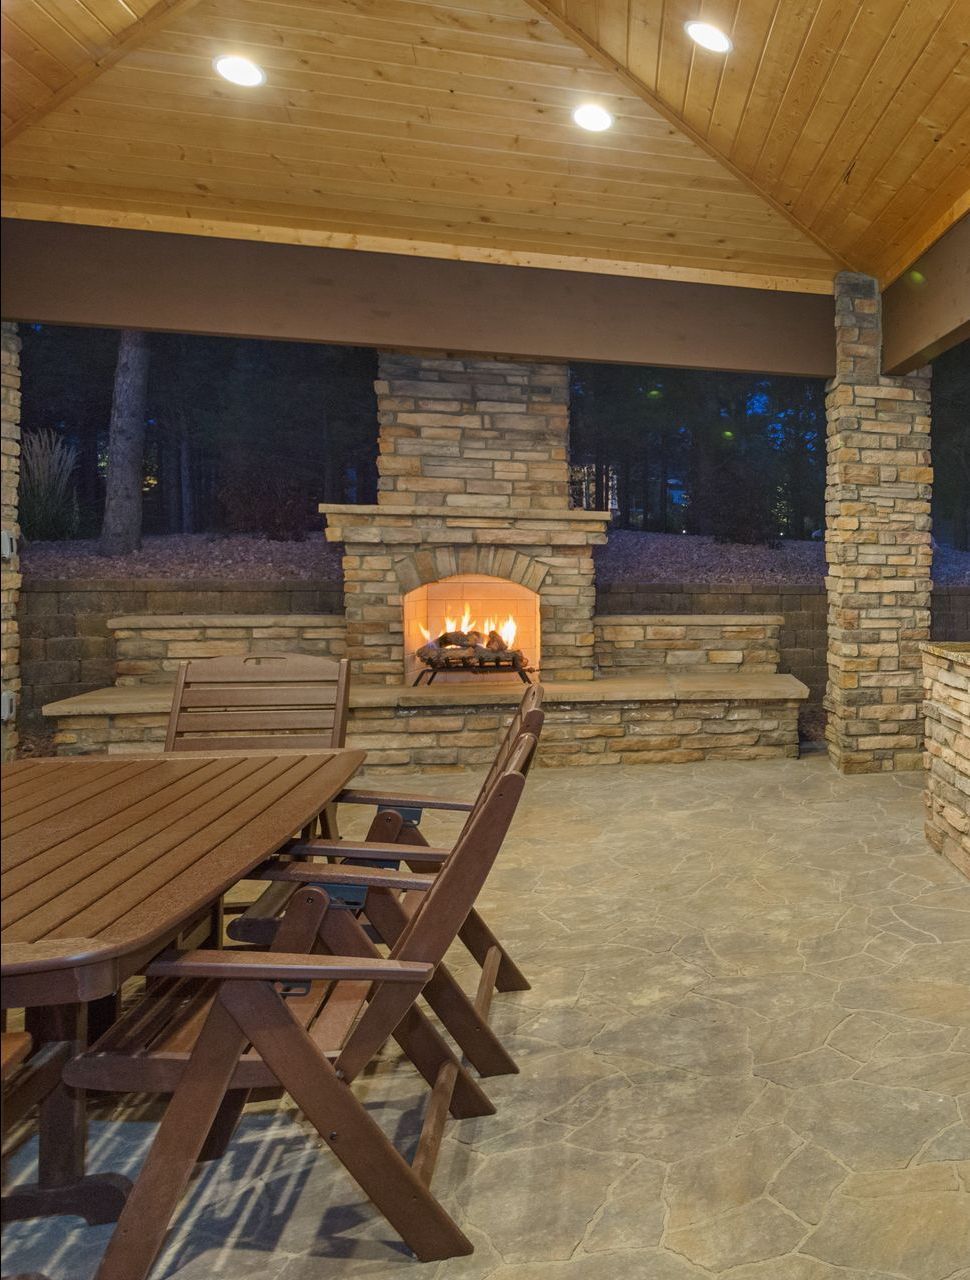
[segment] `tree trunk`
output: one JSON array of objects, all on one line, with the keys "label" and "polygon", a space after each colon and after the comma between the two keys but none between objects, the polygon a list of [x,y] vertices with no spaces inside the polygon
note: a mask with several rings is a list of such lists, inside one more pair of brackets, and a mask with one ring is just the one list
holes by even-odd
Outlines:
[{"label": "tree trunk", "polygon": [[195,520],[193,495],[191,446],[187,435],[183,429],[179,442],[179,466],[181,509],[181,533],[193,533]]},{"label": "tree trunk", "polygon": [[148,335],[140,331],[125,329],[120,335],[110,420],[105,507],[100,543],[101,553],[105,555],[127,554],[140,548],[141,538],[145,423],[149,359]]}]

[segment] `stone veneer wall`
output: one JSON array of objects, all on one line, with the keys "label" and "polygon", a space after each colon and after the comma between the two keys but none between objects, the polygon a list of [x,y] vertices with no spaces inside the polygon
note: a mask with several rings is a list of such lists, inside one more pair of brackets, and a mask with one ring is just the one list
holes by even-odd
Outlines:
[{"label": "stone veneer wall", "polygon": [[[19,537],[18,504],[18,487],[20,464],[20,341],[15,324],[4,321],[2,327],[2,353],[0,397],[2,401],[2,434],[0,438],[2,469],[0,480],[2,487],[2,529],[12,536],[15,548]],[[12,559],[3,563],[0,587],[0,661],[2,665],[2,690],[19,698],[21,688],[19,639],[17,613],[21,582],[18,556],[15,550]],[[12,756],[18,744],[17,721],[14,717],[0,728],[0,758],[6,760]]]},{"label": "stone veneer wall", "polygon": [[672,614],[630,614],[597,615],[594,619],[596,665],[606,676],[618,668],[634,668],[639,670],[667,668],[696,670],[700,667],[713,666],[720,672],[743,671],[748,674],[777,672],[779,657],[779,633],[784,620],[783,615],[694,615],[689,618]]},{"label": "stone veneer wall", "polygon": [[595,597],[592,546],[604,544],[609,514],[568,509],[568,370],[565,365],[381,352],[376,386],[380,421],[380,488],[376,507],[323,504],[329,541],[342,543],[348,654],[357,681],[367,684],[399,684],[405,676],[403,596],[421,585],[458,574],[487,574],[524,585],[540,595],[541,667],[548,679],[591,680],[594,676],[592,619]]},{"label": "stone veneer wall", "polygon": [[[797,757],[799,698],[713,697],[686,690],[674,697],[599,699],[595,683],[588,686],[591,699],[549,700],[538,763],[545,767],[572,765],[609,766]],[[367,769],[419,767],[428,771],[477,768],[490,763],[519,693],[515,689],[502,701],[475,700],[474,705],[355,706],[352,692],[347,744],[368,750]],[[110,698],[97,713],[57,715],[54,742],[58,756],[105,751],[122,755],[161,751],[164,741],[170,699],[159,696],[157,710],[126,711]]]},{"label": "stone veneer wall", "polygon": [[341,585],[301,581],[268,583],[264,581],[145,579],[126,581],[92,579],[26,579],[20,601],[22,700],[20,720],[22,732],[36,732],[45,728],[40,708],[46,703],[71,697],[115,682],[115,641],[107,623],[118,615],[293,614],[339,613],[344,605]]},{"label": "stone veneer wall", "polygon": [[561,365],[464,358],[459,359],[380,352],[377,390],[379,417],[379,504],[398,507],[410,505],[489,510],[526,506],[555,510],[568,507],[568,367]]},{"label": "stone veneer wall", "polygon": [[930,635],[931,551],[930,382],[928,369],[903,377],[881,376],[881,304],[878,282],[872,277],[843,272],[836,277],[836,374],[827,391],[828,465],[826,495],[826,547],[828,563],[829,628],[826,736],[833,761],[842,771],[856,773],[922,767],[922,678],[919,645]]},{"label": "stone veneer wall", "polygon": [[[779,670],[793,674],[810,689],[809,703],[820,704],[825,693],[827,677],[827,599],[824,585],[802,584],[727,583],[723,584],[615,583],[597,581],[596,615],[660,613],[720,614],[779,613],[785,617],[779,636]],[[970,586],[934,585],[931,602],[931,637],[935,640],[970,641]]]},{"label": "stone veneer wall", "polygon": [[114,631],[116,649],[115,684],[122,686],[172,682],[182,661],[214,657],[296,653],[330,657],[343,657],[345,653],[345,621],[342,614],[178,615],[123,616],[109,620],[108,625]]},{"label": "stone veneer wall", "polygon": [[[121,614],[213,613],[218,615],[242,613],[291,614],[340,613],[344,596],[340,585],[303,582],[276,586],[260,582],[150,580],[128,583],[94,580],[24,580],[20,598],[21,732],[36,732],[45,727],[40,711],[42,705],[113,684],[115,676],[114,639],[107,628],[108,619]],[[826,687],[826,600],[824,588],[809,586],[630,584],[602,584],[597,587],[597,614],[782,613],[779,667],[810,687],[810,702],[819,703]],[[970,639],[970,587],[937,586],[932,593],[932,639],[960,641]]]},{"label": "stone veneer wall", "polygon": [[926,816],[925,831],[930,844],[970,877],[970,643],[949,646],[933,643],[923,647],[926,778],[924,796]]}]

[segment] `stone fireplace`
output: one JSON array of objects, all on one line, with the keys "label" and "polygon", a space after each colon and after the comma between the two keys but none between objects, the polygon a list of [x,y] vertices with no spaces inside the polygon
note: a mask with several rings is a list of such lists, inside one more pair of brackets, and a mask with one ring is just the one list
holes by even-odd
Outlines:
[{"label": "stone fireplace", "polygon": [[[591,680],[594,675],[594,577],[592,547],[604,543],[610,514],[568,508],[568,370],[556,364],[382,353],[376,386],[380,418],[379,491],[377,506],[324,505],[328,540],[343,543],[347,652],[359,683],[395,685],[412,682],[423,637],[466,613],[473,624],[516,622],[518,647],[546,680]],[[450,679],[481,682],[482,676],[460,673]]]}]

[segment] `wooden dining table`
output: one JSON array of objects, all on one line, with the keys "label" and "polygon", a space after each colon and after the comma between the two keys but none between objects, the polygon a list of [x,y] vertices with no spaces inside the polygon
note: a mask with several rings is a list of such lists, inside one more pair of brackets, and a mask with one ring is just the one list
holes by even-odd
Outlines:
[{"label": "wooden dining table", "polygon": [[[89,1015],[103,1022],[106,1008],[113,1010],[123,983],[171,944],[197,945],[225,893],[314,821],[345,787],[366,757],[359,749],[312,752],[289,751],[27,759],[4,766],[0,774],[2,855],[0,954],[4,1009],[23,1009],[37,1062],[56,1047],[62,1061],[87,1047]],[[85,1173],[86,1112],[83,1091],[66,1088],[57,1074],[40,1101],[38,1182],[13,1188],[0,1203],[4,1220],[69,1213],[97,1222],[114,1221],[119,1215],[130,1185],[118,1175]]]}]

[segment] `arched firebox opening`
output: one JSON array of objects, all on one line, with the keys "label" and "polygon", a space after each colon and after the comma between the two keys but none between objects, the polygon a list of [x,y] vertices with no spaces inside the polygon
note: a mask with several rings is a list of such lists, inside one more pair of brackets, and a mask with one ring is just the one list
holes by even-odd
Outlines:
[{"label": "arched firebox opening", "polygon": [[482,678],[518,680],[518,671],[538,670],[541,657],[540,594],[518,583],[489,575],[459,574],[422,585],[403,596],[403,615],[406,682],[427,681],[468,681]]}]

